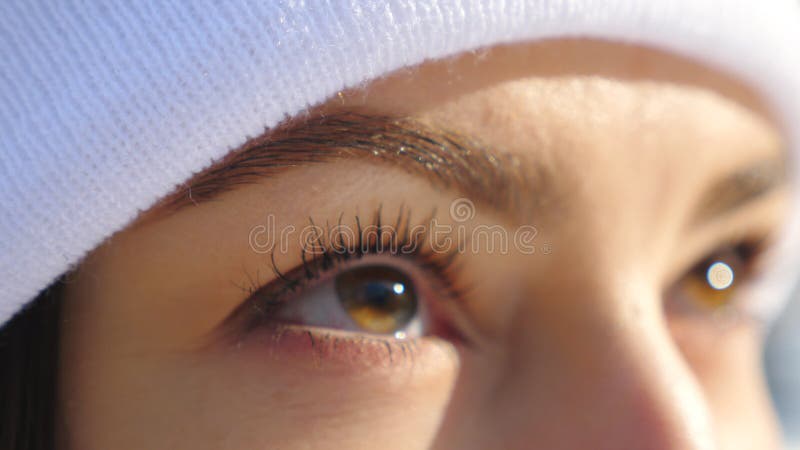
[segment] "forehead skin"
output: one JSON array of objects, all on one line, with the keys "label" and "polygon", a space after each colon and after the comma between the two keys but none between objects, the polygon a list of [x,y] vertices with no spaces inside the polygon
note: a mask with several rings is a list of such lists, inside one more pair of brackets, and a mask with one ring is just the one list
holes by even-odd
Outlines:
[{"label": "forehead skin", "polygon": [[424,113],[466,94],[509,81],[531,78],[556,81],[561,80],[566,84],[573,78],[611,79],[621,82],[651,82],[679,87],[691,87],[716,93],[766,118],[771,116],[758,95],[746,85],[737,80],[694,61],[651,48],[592,40],[558,40],[527,44],[498,46],[427,63],[412,68],[402,69],[380,79],[372,81],[365,87],[342,92],[317,110],[322,113],[343,109],[364,107],[375,112],[381,112],[392,115],[411,115]]},{"label": "forehead skin", "polygon": [[[319,109],[322,115],[344,110],[411,117],[472,136],[498,152],[518,156],[535,171],[558,174],[547,192],[530,193],[529,197],[545,195],[560,206],[535,219],[537,225],[567,227],[574,223],[573,235],[593,234],[592,243],[640,252],[644,249],[636,243],[645,240],[657,247],[658,237],[685,225],[709,183],[734,170],[765,159],[783,159],[782,137],[761,99],[744,84],[711,69],[665,52],[641,47],[586,40],[561,40],[526,45],[503,46],[404,70],[355,91],[343,92]],[[639,233],[638,239],[632,239],[630,233]],[[625,242],[612,242],[617,236]]]},{"label": "forehead skin", "polygon": [[[446,356],[420,356],[416,364],[426,370],[404,390],[382,379],[368,379],[369,392],[316,371],[302,377],[265,357],[252,341],[236,351],[206,347],[209,334],[243,298],[231,282],[263,264],[242,239],[268,210],[280,211],[287,222],[302,226],[311,212],[334,219],[344,207],[404,201],[446,207],[455,193],[442,193],[406,173],[361,161],[320,165],[291,172],[225,193],[218,199],[126,229],[92,253],[67,286],[62,351],[61,408],[66,424],[63,435],[78,448],[158,448],[177,443],[188,448],[262,448],[278,442],[324,448],[336,442],[351,448],[367,442],[381,448],[490,448],[493,437],[506,436],[508,447],[524,448],[537,438],[541,448],[591,448],[604,432],[628,434],[620,443],[660,442],[662,448],[695,448],[693,415],[712,410],[717,438],[726,448],[772,448],[776,434],[760,375],[757,332],[739,329],[703,348],[703,336],[691,335],[693,342],[679,350],[659,320],[661,286],[719,243],[716,239],[729,226],[715,222],[689,227],[695,200],[714,178],[765,157],[780,156],[780,135],[754,94],[737,82],[685,60],[652,50],[597,42],[568,40],[500,47],[397,72],[360,89],[342,93],[310,113],[322,115],[348,111],[406,117],[474,136],[486,145],[558,174],[547,196],[544,209],[532,221],[556,250],[547,261],[473,257],[464,270],[496,303],[473,301],[469,306],[484,328],[502,336],[502,357],[475,355],[454,362]],[[748,212],[746,227],[770,229],[779,219],[781,202]],[[492,221],[510,222],[502,213],[486,211]],[[509,279],[529,295],[508,292]]]}]

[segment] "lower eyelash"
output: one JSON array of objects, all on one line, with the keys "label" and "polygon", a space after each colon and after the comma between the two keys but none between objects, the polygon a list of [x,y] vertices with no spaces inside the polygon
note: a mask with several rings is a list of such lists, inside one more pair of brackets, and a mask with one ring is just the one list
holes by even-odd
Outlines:
[{"label": "lower eyelash", "polygon": [[[438,251],[429,240],[430,225],[434,222],[436,214],[435,208],[424,222],[412,227],[411,210],[401,205],[393,226],[387,224],[383,221],[381,205],[373,214],[370,222],[364,225],[360,216],[354,216],[356,227],[354,240],[348,243],[341,232],[335,234],[335,227],[326,224],[324,231],[309,217],[309,224],[315,232],[301,250],[301,265],[286,272],[280,270],[275,260],[274,251],[271,256],[269,265],[276,278],[265,286],[254,285],[248,288],[249,298],[226,321],[234,319],[245,332],[270,322],[271,313],[285,303],[295,293],[339,266],[372,255],[405,258],[420,267],[421,271],[431,274],[447,298],[460,298],[464,293],[455,280],[456,262],[459,246],[447,251]],[[338,218],[336,227],[341,231],[343,212]]]}]

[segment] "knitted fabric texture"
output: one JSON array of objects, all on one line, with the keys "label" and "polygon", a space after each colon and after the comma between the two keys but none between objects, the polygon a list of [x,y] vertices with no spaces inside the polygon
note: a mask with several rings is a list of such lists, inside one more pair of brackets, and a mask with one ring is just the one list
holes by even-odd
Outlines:
[{"label": "knitted fabric texture", "polygon": [[[130,2],[9,0],[0,2],[0,296],[0,324],[103,241],[195,173],[281,121],[348,88],[398,68],[494,44],[555,37],[589,37],[648,45],[685,55],[741,78],[764,96],[782,122],[794,152],[800,137],[800,14],[796,0],[774,0],[769,2],[701,0],[536,0],[242,1]],[[782,296],[791,277],[782,272],[773,290]],[[784,254],[798,254],[786,243]]]}]

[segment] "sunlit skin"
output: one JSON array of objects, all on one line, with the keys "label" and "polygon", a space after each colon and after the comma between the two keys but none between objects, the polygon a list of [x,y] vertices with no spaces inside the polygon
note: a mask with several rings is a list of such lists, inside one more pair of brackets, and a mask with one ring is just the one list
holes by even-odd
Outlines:
[{"label": "sunlit skin", "polygon": [[[536,227],[535,252],[464,251],[449,271],[460,297],[452,298],[432,274],[412,260],[383,255],[363,259],[362,264],[392,264],[413,280],[422,308],[459,336],[429,328],[430,336],[404,338],[296,324],[289,328],[263,326],[244,332],[228,319],[257,288],[276,282],[270,255],[254,251],[247,236],[272,213],[278,229],[316,224],[370,220],[377,209],[391,223],[405,207],[420,224],[434,211],[441,222],[455,224],[448,212],[453,200],[466,196],[456,188],[436,186],[418,173],[364,157],[300,166],[174,211],[156,208],[92,253],[68,280],[62,330],[59,427],[64,446],[76,449],[330,449],[769,449],[778,447],[778,431],[760,371],[761,324],[744,316],[719,323],[711,312],[677,313],[667,306],[672,291],[696,292],[680,281],[697,264],[726,244],[769,236],[779,228],[788,206],[785,185],[714,215],[703,214],[701,201],[720,178],[763,161],[782,161],[781,135],[755,94],[736,81],[688,61],[653,50],[587,41],[555,41],[496,48],[401,71],[360,89],[341,93],[308,117],[349,112],[404,118],[467,135],[498,154],[517,157],[526,173],[550,172],[545,192],[521,192],[518,207],[506,208],[475,198],[476,215],[466,226],[499,225],[511,231],[525,225]],[[300,265],[302,248],[296,238],[273,258],[284,273]],[[300,299],[310,287],[294,293]]]}]

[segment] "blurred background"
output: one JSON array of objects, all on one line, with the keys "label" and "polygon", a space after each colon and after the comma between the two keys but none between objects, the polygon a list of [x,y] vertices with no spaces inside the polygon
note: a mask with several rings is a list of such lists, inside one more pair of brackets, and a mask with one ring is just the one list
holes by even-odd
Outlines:
[{"label": "blurred background", "polygon": [[786,311],[776,323],[769,335],[765,355],[765,363],[771,391],[782,420],[790,450],[800,450],[800,290],[796,290],[793,302],[789,304]]}]

